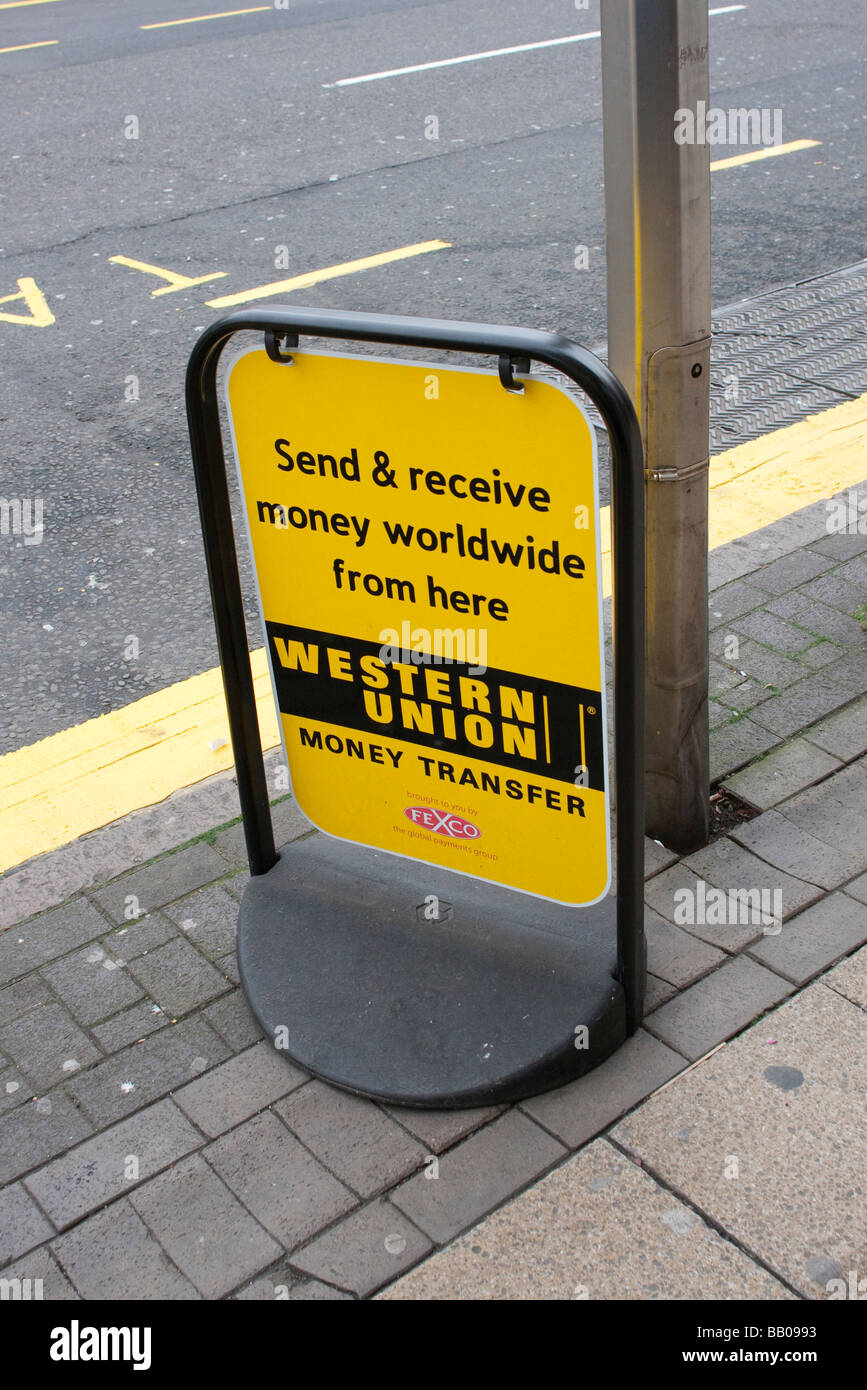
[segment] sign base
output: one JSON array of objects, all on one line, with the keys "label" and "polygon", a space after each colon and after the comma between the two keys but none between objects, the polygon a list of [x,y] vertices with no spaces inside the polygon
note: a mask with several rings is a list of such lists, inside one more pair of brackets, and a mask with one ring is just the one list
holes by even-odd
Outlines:
[{"label": "sign base", "polygon": [[596,1067],[627,1039],[625,993],[616,978],[617,900],[614,894],[589,907],[565,907],[465,876],[315,834],[285,847],[271,870],[250,880],[242,901],[238,931],[238,957],[242,984],[252,1011],[273,1045],[309,1072],[348,1091],[391,1104],[430,1108],[464,1108],[517,1100],[561,1085]]}]

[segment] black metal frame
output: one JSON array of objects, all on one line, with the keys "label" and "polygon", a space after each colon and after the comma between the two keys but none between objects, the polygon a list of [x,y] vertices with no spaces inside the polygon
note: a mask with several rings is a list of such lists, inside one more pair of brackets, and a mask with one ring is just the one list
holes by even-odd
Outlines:
[{"label": "black metal frame", "polygon": [[253,684],[218,407],[216,380],[219,357],[228,340],[242,330],[263,333],[267,352],[274,362],[290,362],[300,334],[323,338],[462,352],[494,357],[505,389],[520,390],[512,371],[528,371],[531,359],[546,363],[583,388],[601,414],[609,434],[612,505],[614,625],[618,974],[625,995],[627,1033],[631,1035],[642,1021],[645,972],[645,944],[643,920],[645,555],[643,450],[639,425],[629,396],[619,380],[594,354],[561,336],[530,329],[332,310],[274,308],[232,312],[204,330],[191,354],[186,375],[186,403],[201,522],[250,871],[255,876],[267,873],[277,860]]}]

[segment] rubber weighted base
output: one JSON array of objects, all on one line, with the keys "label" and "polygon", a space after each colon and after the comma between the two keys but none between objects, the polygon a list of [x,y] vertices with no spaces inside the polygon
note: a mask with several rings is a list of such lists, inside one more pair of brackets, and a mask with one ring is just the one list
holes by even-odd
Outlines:
[{"label": "rubber weighted base", "polygon": [[433,1108],[460,1108],[514,1100],[550,1089],[593,1069],[626,1039],[623,992],[616,978],[616,901],[612,895],[589,908],[566,908],[500,887],[317,835],[285,847],[273,869],[249,883],[240,909],[238,947],[241,981],[250,1006],[267,1036],[307,1071],[352,1092],[394,1104]]}]

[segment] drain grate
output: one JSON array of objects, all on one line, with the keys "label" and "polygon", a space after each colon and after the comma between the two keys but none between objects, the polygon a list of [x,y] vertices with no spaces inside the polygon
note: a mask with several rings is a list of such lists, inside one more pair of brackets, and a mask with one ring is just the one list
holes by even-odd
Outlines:
[{"label": "drain grate", "polygon": [[790,424],[867,391],[867,261],[796,287],[773,292],[750,301],[722,309],[714,315],[711,378],[710,439],[712,454]]}]

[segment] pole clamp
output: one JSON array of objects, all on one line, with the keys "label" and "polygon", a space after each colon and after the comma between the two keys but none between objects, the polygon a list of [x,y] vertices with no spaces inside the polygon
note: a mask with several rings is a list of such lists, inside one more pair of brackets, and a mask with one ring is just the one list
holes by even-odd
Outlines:
[{"label": "pole clamp", "polygon": [[645,480],[662,483],[685,481],[690,480],[706,472],[709,467],[709,458],[683,468],[672,467],[657,469],[645,469]]}]

